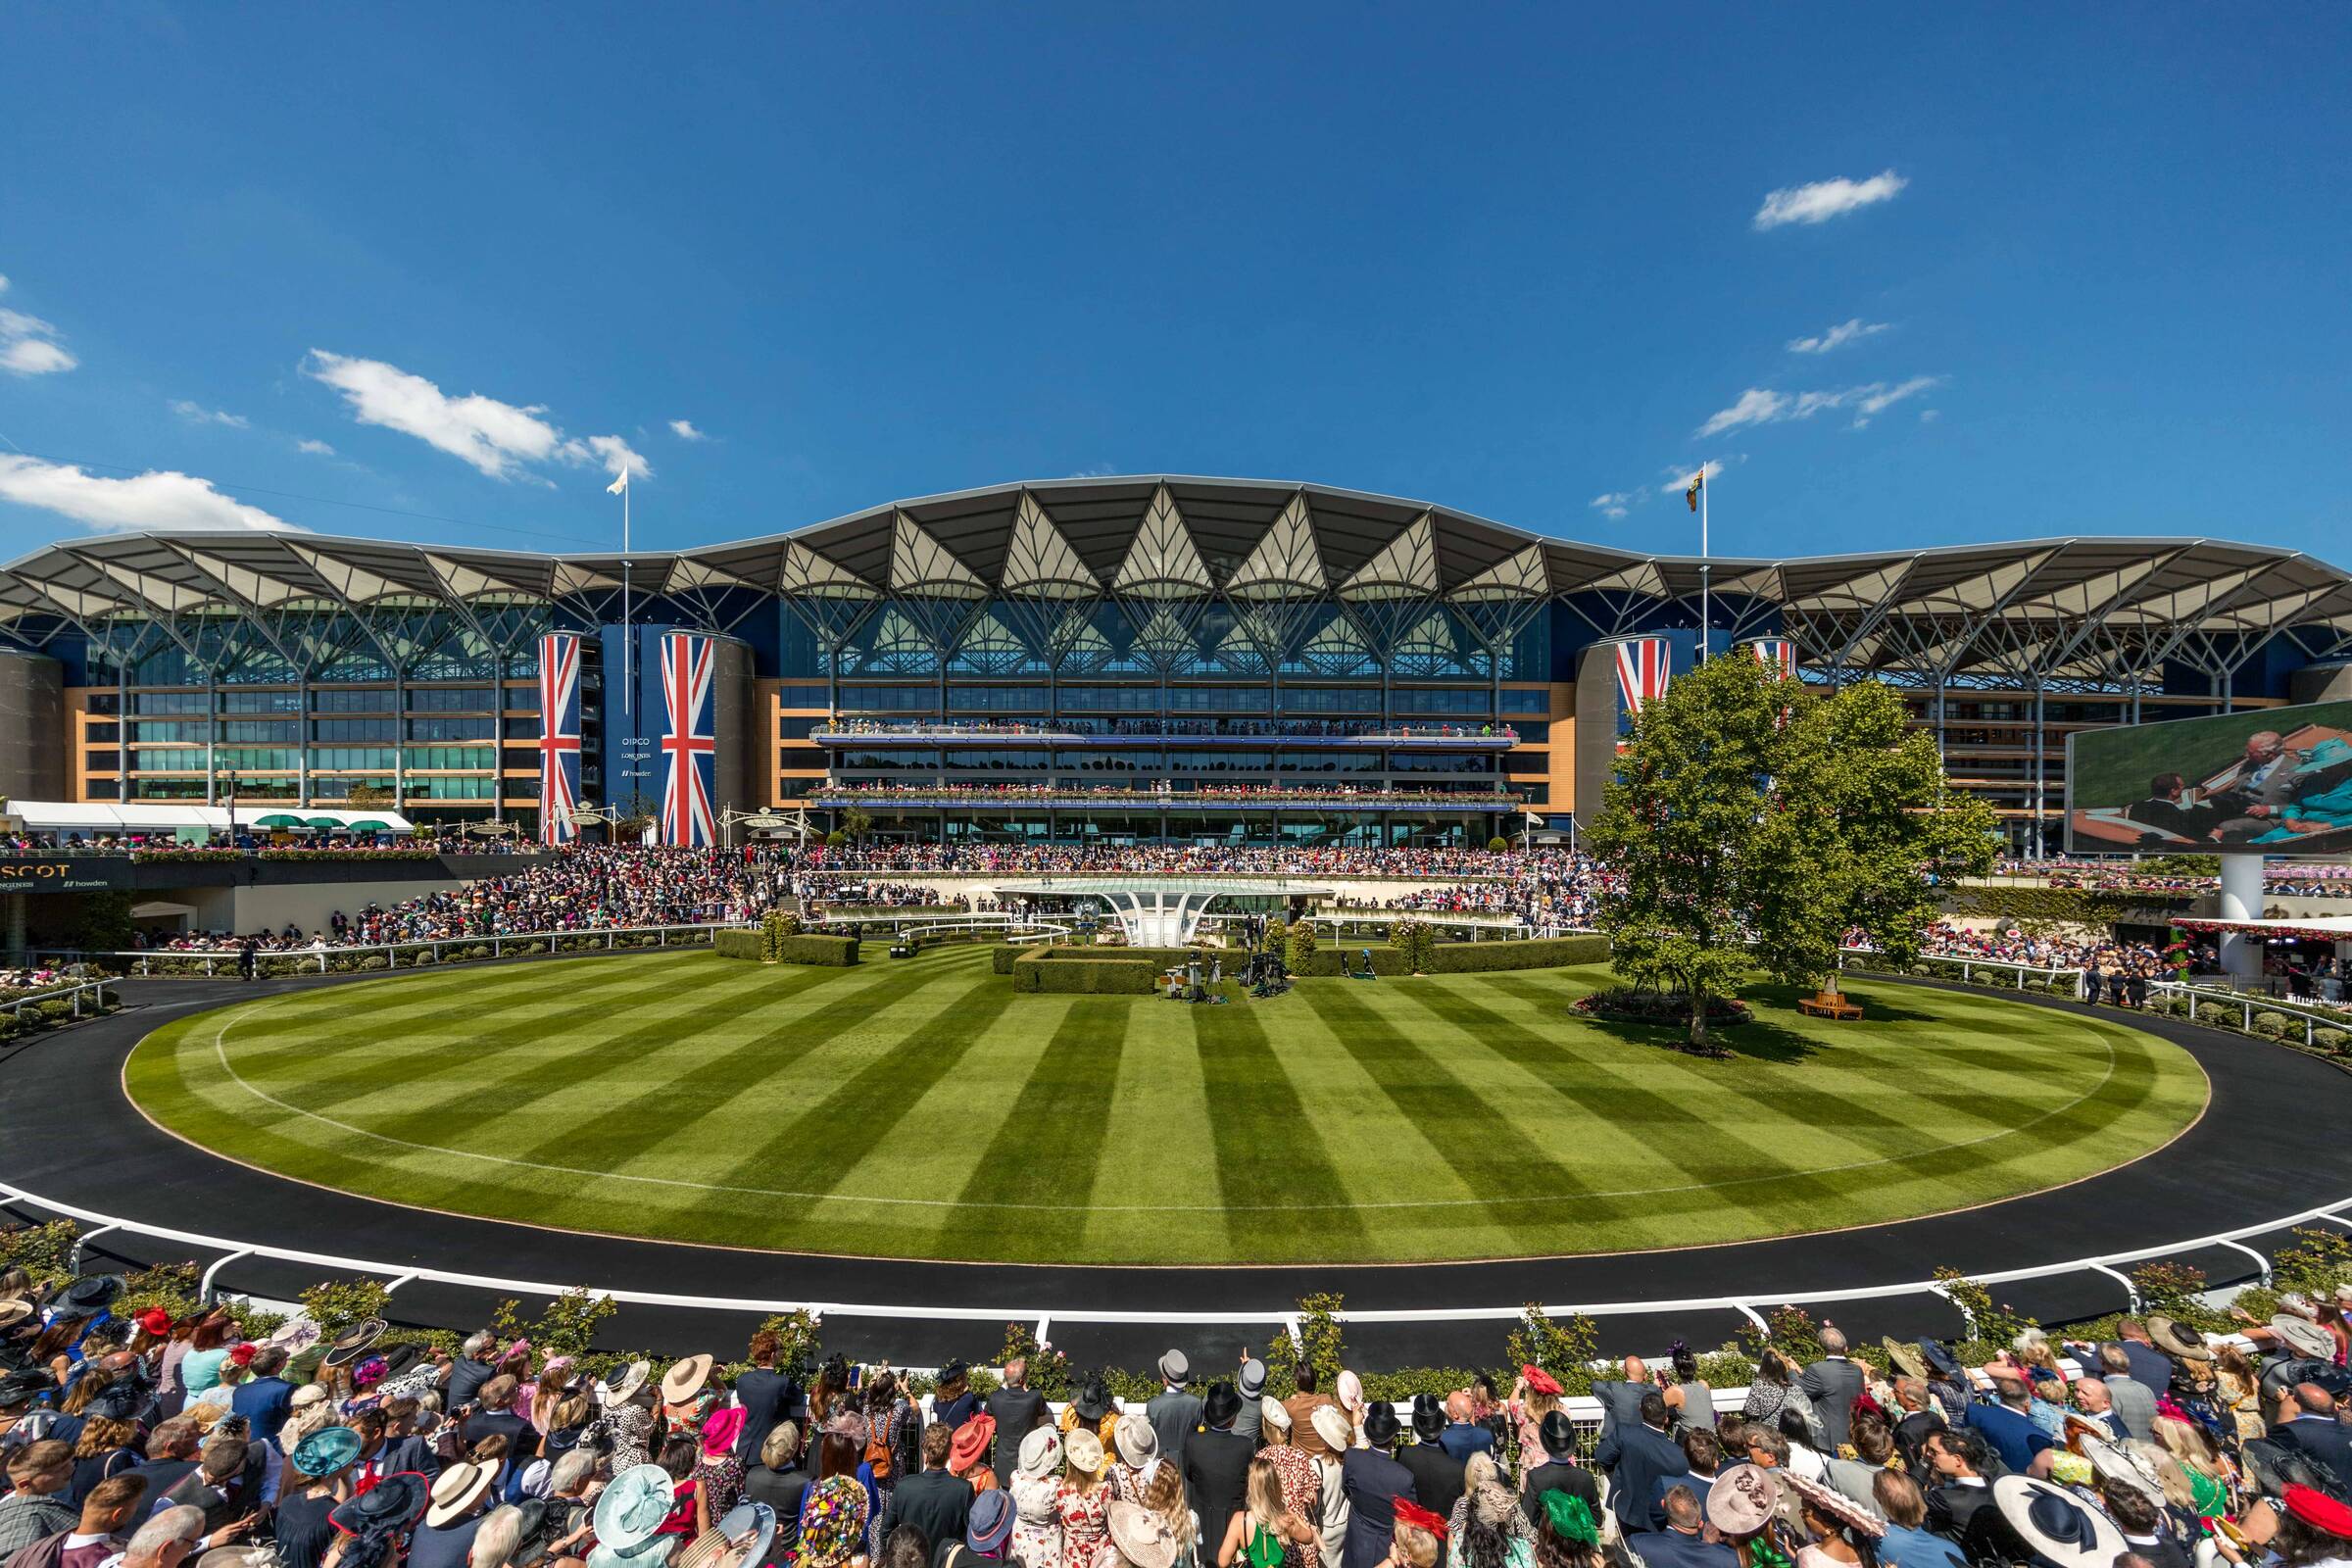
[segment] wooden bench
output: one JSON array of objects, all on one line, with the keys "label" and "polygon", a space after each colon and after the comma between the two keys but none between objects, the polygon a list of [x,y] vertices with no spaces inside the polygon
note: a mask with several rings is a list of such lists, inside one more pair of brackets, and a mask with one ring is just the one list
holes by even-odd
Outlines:
[{"label": "wooden bench", "polygon": [[1864,1015],[1863,1008],[1845,998],[1842,994],[1826,992],[1798,1001],[1797,1007],[1802,1014],[1841,1021],[1861,1019]]}]

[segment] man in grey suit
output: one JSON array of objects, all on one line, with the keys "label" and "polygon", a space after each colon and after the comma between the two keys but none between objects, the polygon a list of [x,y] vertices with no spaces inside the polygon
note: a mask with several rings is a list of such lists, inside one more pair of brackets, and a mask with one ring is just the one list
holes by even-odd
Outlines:
[{"label": "man in grey suit", "polygon": [[2120,1345],[2107,1345],[2100,1353],[2101,1380],[2107,1390],[2112,1417],[2131,1439],[2151,1441],[2157,1409],[2157,1393],[2131,1376],[2131,1360]]},{"label": "man in grey suit", "polygon": [[1848,1344],[1842,1332],[1825,1322],[1820,1336],[1824,1357],[1804,1367],[1797,1384],[1812,1400],[1832,1455],[1838,1453],[1848,1441],[1852,1403],[1864,1389],[1865,1379],[1862,1367],[1847,1357]]},{"label": "man in grey suit", "polygon": [[1202,1398],[1184,1387],[1189,1378],[1189,1358],[1179,1349],[1171,1348],[1159,1359],[1158,1368],[1164,1390],[1148,1401],[1145,1414],[1156,1437],[1158,1453],[1168,1462],[1183,1468],[1186,1442],[1200,1424]]}]

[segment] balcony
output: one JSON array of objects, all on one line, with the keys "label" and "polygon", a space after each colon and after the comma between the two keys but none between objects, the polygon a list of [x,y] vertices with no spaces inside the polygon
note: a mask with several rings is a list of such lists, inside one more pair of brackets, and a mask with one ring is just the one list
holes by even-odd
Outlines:
[{"label": "balcony", "polygon": [[820,745],[904,746],[999,746],[1008,742],[1094,747],[1148,747],[1164,745],[1242,744],[1340,750],[1376,750],[1398,746],[1496,754],[1518,745],[1519,733],[1508,724],[1353,721],[1181,720],[1122,720],[1066,718],[1055,720],[966,722],[962,721],[837,722],[811,729],[808,739]]},{"label": "balcony", "polygon": [[1196,789],[1161,791],[1118,788],[1019,784],[956,786],[927,784],[843,784],[827,781],[810,791],[808,804],[829,809],[857,805],[872,810],[943,809],[965,810],[1014,807],[1143,813],[1211,809],[1241,811],[1347,813],[1399,811],[1478,814],[1525,809],[1526,798],[1516,793],[1375,788],[1364,789],[1210,785]]}]

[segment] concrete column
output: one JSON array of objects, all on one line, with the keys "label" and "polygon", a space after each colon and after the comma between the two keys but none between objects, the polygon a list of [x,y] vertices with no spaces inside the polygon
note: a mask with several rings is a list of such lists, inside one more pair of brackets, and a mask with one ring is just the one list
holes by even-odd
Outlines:
[{"label": "concrete column", "polygon": [[[2263,914],[2263,856],[2251,854],[2226,854],[2221,857],[2219,914],[2225,920],[2259,920]],[[2224,971],[2239,979],[2257,978],[2261,974],[2263,950],[2258,935],[2231,930],[2222,934],[2221,960]]]}]

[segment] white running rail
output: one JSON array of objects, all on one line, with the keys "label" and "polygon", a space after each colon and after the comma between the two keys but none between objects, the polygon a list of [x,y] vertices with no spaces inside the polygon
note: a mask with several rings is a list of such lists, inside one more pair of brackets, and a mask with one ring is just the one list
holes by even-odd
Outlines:
[{"label": "white running rail", "polygon": [[2201,987],[2174,982],[2159,982],[2150,986],[2151,994],[2186,998],[2189,1004],[2188,1020],[2197,1022],[2201,1010],[2239,1014],[2242,1032],[2253,1034],[2253,1018],[2261,1012],[2276,1012],[2303,1024],[2303,1044],[2308,1048],[2316,1046],[2316,1031],[2325,1027],[2352,1033],[2352,1017],[2341,1010],[2333,1010],[2262,995]]},{"label": "white running rail", "polygon": [[[258,965],[296,963],[328,973],[330,960],[373,954],[387,956],[387,968],[403,967],[396,956],[430,954],[432,963],[440,963],[444,950],[488,947],[492,957],[502,956],[505,949],[536,943],[566,943],[574,951],[615,950],[615,938],[654,935],[657,948],[707,944],[715,931],[745,928],[747,921],[720,921],[653,926],[606,927],[492,934],[386,944],[313,946],[283,950],[259,950],[255,956]],[[219,964],[235,973],[240,955],[234,950],[142,950],[88,954],[83,956],[136,962],[141,977],[162,978],[187,977],[178,965],[201,963],[204,977],[213,977]],[[407,967],[425,967],[421,958]]]}]

